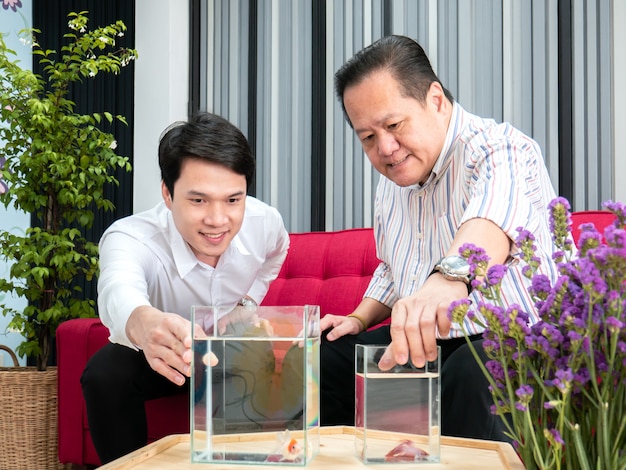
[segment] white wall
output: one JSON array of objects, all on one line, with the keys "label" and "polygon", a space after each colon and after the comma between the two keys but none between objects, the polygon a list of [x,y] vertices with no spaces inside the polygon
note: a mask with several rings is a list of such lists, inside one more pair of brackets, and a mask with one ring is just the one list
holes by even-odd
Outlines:
[{"label": "white wall", "polygon": [[189,81],[189,17],[188,2],[165,0],[136,0],[135,46],[139,55],[135,65],[134,166],[134,189],[133,204],[135,213],[148,209],[161,200],[160,185],[160,173],[157,154],[159,137],[164,129],[176,120],[186,120],[188,113]]},{"label": "white wall", "polygon": [[613,190],[615,201],[626,202],[626,186],[623,181],[626,174],[626,58],[623,48],[626,43],[626,31],[623,26],[626,22],[626,2],[622,0],[613,0],[612,6],[613,10],[612,19],[613,49],[612,53],[613,63],[612,91],[613,95],[613,136],[614,176]]}]

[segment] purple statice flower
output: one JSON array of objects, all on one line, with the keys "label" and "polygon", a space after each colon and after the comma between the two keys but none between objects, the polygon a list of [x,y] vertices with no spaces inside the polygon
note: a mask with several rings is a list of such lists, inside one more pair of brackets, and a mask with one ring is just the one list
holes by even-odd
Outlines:
[{"label": "purple statice flower", "polygon": [[562,369],[556,371],[555,376],[551,384],[558,389],[563,395],[567,395],[571,391],[572,384],[574,377],[572,370],[568,368],[564,370]]},{"label": "purple statice flower", "polygon": [[614,248],[621,249],[615,255],[622,257],[624,256],[624,252],[622,251],[626,245],[626,230],[622,227],[618,227],[614,225],[610,225],[605,229],[604,236],[607,244]]},{"label": "purple statice flower", "polygon": [[602,244],[603,240],[602,234],[598,232],[593,224],[589,223],[581,224],[580,229],[581,230],[578,242],[579,252],[581,256],[585,256],[588,250],[596,248]]},{"label": "purple statice flower", "polygon": [[626,223],[626,205],[620,202],[614,202],[609,200],[603,203],[603,206],[608,210],[615,214],[617,218],[616,225],[623,227]]},{"label": "purple statice flower", "polygon": [[550,214],[549,220],[550,228],[555,245],[564,252],[573,252],[573,242],[571,236],[571,228],[572,222],[570,212],[571,208],[569,202],[564,197],[557,197],[547,206]]},{"label": "purple statice flower", "polygon": [[[558,353],[558,349],[551,344],[549,339],[547,338],[539,331],[538,334],[532,334],[526,336],[525,341],[525,346],[529,349],[535,350],[537,353],[545,358],[553,359]],[[533,327],[533,333],[537,330]]]},{"label": "purple statice flower", "polygon": [[497,286],[500,284],[508,269],[506,265],[494,265],[489,267],[485,280],[486,285],[491,286],[489,287]]},{"label": "purple statice flower", "polygon": [[545,429],[544,434],[547,440],[553,444],[551,445],[557,445],[561,446],[565,445],[565,443],[560,433],[557,429],[553,428],[549,429]]},{"label": "purple statice flower", "polygon": [[555,312],[560,310],[561,301],[567,292],[569,280],[568,276],[560,276],[556,281],[544,300],[540,300],[536,302],[540,317],[545,318],[556,317]]},{"label": "purple statice flower", "polygon": [[471,305],[471,301],[467,298],[456,300],[450,304],[448,310],[448,317],[450,321],[454,323],[461,324],[464,320],[468,312],[469,306]]},{"label": "purple statice flower", "polygon": [[499,352],[500,348],[500,344],[496,336],[490,333],[492,332],[490,331],[483,333],[483,347],[488,354],[493,355],[498,352]]},{"label": "purple statice flower", "polygon": [[504,383],[506,375],[501,363],[495,360],[488,360],[485,365],[487,369],[493,378],[497,383]]},{"label": "purple statice flower", "polygon": [[604,277],[594,263],[590,260],[585,258],[586,259],[580,259],[578,264],[579,270],[579,275],[578,280],[587,293],[593,296],[598,296],[592,301],[596,301],[603,298],[608,288]]},{"label": "purple statice flower", "polygon": [[557,407],[557,406],[560,402],[555,400],[551,400],[550,401],[546,401],[543,405],[544,409],[553,409]]},{"label": "purple statice flower", "polygon": [[580,390],[590,381],[591,377],[589,370],[585,367],[581,367],[575,372],[573,382],[576,391]]},{"label": "purple statice flower", "polygon": [[[613,312],[625,312],[624,308],[626,299],[623,299],[623,293],[618,290],[612,289],[605,294],[604,301],[604,307],[606,311]],[[622,315],[623,317],[623,321],[626,321],[626,316]]]},{"label": "purple statice flower", "polygon": [[460,255],[467,259],[467,260],[470,265],[470,273],[472,277],[481,277],[486,274],[488,263],[490,259],[483,248],[482,248],[470,243],[464,243],[459,249]]},{"label": "purple statice flower", "polygon": [[558,262],[562,262],[566,255],[566,253],[562,250],[556,250],[558,251],[553,252],[551,256],[554,261]]},{"label": "purple statice flower", "polygon": [[594,363],[596,370],[596,372],[605,372],[609,370],[609,367],[606,355],[605,355],[604,351],[602,351],[596,350],[594,356]]},{"label": "purple statice flower", "polygon": [[552,287],[550,279],[547,275],[537,273],[532,279],[531,285],[529,289],[530,293],[534,296],[545,300]]},{"label": "purple statice flower", "polygon": [[515,392],[519,400],[515,403],[515,407],[519,410],[524,412],[528,410],[528,405],[532,399],[533,393],[533,388],[529,385],[525,384],[520,386]]},{"label": "purple statice flower", "polygon": [[536,250],[535,237],[531,232],[519,226],[517,229],[518,234],[516,238],[515,243],[519,250],[519,255],[522,260],[526,262],[527,265],[522,268],[523,275],[530,279],[540,266],[540,258],[535,255]]},{"label": "purple statice flower", "polygon": [[605,320],[606,325],[608,329],[611,334],[619,334],[622,329],[626,326],[625,323],[614,316],[608,316]]}]

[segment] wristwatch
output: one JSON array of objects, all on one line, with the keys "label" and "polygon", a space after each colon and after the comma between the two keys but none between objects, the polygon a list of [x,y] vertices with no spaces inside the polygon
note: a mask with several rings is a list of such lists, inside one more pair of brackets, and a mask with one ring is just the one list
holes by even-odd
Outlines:
[{"label": "wristwatch", "polygon": [[470,273],[470,266],[466,259],[461,256],[455,255],[451,255],[442,258],[436,263],[432,272],[431,275],[437,272],[441,273],[445,279],[465,282],[464,283],[468,286],[468,293],[471,293],[472,289],[471,280],[472,282],[472,277]]},{"label": "wristwatch", "polygon": [[252,299],[248,297],[244,297],[239,301],[239,305],[244,307],[247,310],[253,311],[256,310],[257,306],[258,306],[256,302]]}]

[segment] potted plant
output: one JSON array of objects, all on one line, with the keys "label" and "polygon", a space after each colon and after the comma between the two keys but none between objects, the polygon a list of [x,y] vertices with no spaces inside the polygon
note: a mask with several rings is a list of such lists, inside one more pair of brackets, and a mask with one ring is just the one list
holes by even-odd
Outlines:
[{"label": "potted plant", "polygon": [[0,34],[0,203],[31,214],[40,221],[22,234],[0,231],[0,256],[10,267],[8,278],[0,279],[0,292],[24,298],[29,304],[21,311],[0,300],[0,311],[9,318],[9,328],[22,334],[24,339],[17,348],[17,353],[36,360],[36,367],[3,368],[0,372],[0,387],[3,391],[0,403],[4,415],[12,415],[0,427],[0,440],[3,444],[0,467],[35,468],[57,468],[56,447],[56,367],[47,368],[56,327],[67,319],[95,316],[95,300],[82,298],[74,280],[81,276],[90,281],[98,272],[97,244],[87,240],[82,230],[92,226],[95,211],[113,209],[113,203],[104,197],[106,185],[117,184],[114,169],[131,170],[128,158],[117,155],[115,136],[100,129],[116,120],[126,123],[124,118],[107,113],[79,114],[68,96],[72,85],[102,73],[116,74],[138,56],[136,50],[116,47],[116,38],[123,36],[126,26],[120,20],[110,25],[89,30],[87,12],[68,14],[68,31],[60,54],[43,48],[36,40],[38,30],[21,32],[22,41],[31,45],[33,57],[42,67],[42,76],[22,68]]},{"label": "potted plant", "polygon": [[67,99],[71,84],[96,76],[99,72],[119,74],[121,68],[137,57],[136,50],[116,48],[116,38],[122,36],[126,28],[122,21],[88,31],[86,12],[69,13],[67,42],[59,56],[53,51],[43,49],[36,41],[36,31],[24,32],[32,47],[32,54],[43,67],[44,75],[40,76],[20,66],[0,35],[0,138],[2,145],[0,152],[1,176],[5,189],[0,189],[0,203],[36,215],[41,222],[40,226],[30,228],[22,235],[0,231],[0,254],[11,266],[9,279],[0,279],[0,292],[11,293],[26,298],[29,306],[19,311],[0,303],[3,315],[10,317],[9,328],[22,333],[26,339],[17,348],[18,354],[36,358],[37,369],[46,370],[52,339],[59,323],[71,318],[94,316],[94,300],[83,300],[72,283],[77,276],[84,275],[89,281],[98,270],[97,244],[86,240],[80,228],[90,228],[94,219],[94,210],[112,210],[112,202],[104,198],[105,185],[118,183],[112,172],[117,166],[130,170],[128,159],[115,154],[116,142],[113,135],[104,132],[98,127],[102,121],[125,120],[106,112],[82,115],[75,112],[75,103]]}]

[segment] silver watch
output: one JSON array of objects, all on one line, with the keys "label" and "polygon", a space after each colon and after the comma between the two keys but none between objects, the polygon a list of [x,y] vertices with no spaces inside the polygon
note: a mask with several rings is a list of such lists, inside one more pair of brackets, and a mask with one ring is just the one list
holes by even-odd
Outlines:
[{"label": "silver watch", "polygon": [[252,299],[248,297],[244,297],[239,301],[239,305],[244,307],[247,310],[253,311],[256,310],[257,306],[258,306],[256,302]]},{"label": "silver watch", "polygon": [[462,281],[470,287],[472,278],[470,272],[470,266],[466,259],[461,256],[456,255],[452,255],[441,258],[435,265],[433,272],[440,272],[445,279],[452,280]]}]

